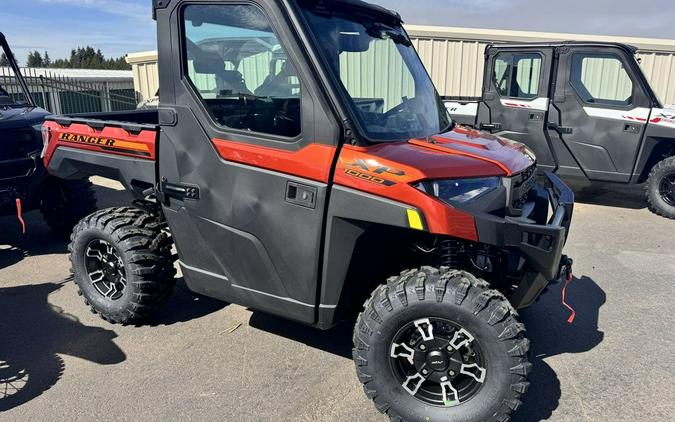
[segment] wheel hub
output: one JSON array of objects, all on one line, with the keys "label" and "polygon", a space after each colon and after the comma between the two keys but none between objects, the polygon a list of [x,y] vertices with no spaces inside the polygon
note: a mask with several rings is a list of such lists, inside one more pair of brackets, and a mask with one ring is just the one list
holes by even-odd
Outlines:
[{"label": "wheel hub", "polygon": [[441,406],[455,406],[468,400],[477,394],[485,380],[487,372],[485,363],[478,344],[473,335],[454,322],[439,318],[424,318],[405,325],[394,337],[391,345],[390,362],[394,375],[404,389],[415,398],[429,404]]},{"label": "wheel hub", "polygon": [[435,350],[426,354],[425,362],[428,367],[437,372],[441,372],[445,371],[448,367],[449,363],[449,358],[446,352],[439,350]]},{"label": "wheel hub", "polygon": [[116,300],[123,296],[126,285],[126,275],[122,258],[116,248],[107,241],[101,239],[97,239],[90,242],[85,251],[85,265],[90,282],[99,294],[111,300]]}]

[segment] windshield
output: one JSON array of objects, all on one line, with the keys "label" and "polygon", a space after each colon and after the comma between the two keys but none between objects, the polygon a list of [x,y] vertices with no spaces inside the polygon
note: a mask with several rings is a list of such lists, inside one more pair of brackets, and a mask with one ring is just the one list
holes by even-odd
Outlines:
[{"label": "windshield", "polygon": [[378,22],[373,17],[345,11],[336,5],[336,11],[326,11],[331,7],[329,2],[318,10],[307,3],[302,9],[309,26],[318,42],[318,47],[328,62],[330,70],[340,82],[347,96],[349,105],[353,110],[366,136],[372,141],[393,141],[432,136],[446,130],[452,123],[427,72],[410,41],[400,24]]}]

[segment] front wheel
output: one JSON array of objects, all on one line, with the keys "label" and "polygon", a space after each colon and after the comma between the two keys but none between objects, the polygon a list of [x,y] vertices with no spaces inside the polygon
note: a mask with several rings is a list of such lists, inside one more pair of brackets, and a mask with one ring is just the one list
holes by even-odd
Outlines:
[{"label": "front wheel", "polygon": [[511,413],[521,405],[521,399],[528,389],[527,375],[531,367],[527,357],[530,342],[525,338],[523,325],[518,322],[515,310],[501,293],[489,288],[488,283],[462,271],[424,267],[419,270],[409,270],[389,279],[386,285],[379,286],[367,301],[355,327],[353,355],[359,379],[363,384],[366,395],[373,400],[377,409],[395,421],[507,421]]},{"label": "front wheel", "polygon": [[649,205],[651,211],[666,218],[675,219],[675,156],[664,159],[655,165],[649,175],[646,188],[647,198]]}]

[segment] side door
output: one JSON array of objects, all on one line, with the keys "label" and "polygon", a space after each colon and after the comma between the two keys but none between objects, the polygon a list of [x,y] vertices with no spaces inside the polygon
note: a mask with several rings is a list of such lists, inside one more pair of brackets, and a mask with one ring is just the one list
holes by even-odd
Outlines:
[{"label": "side door", "polygon": [[[482,128],[491,130],[495,134],[524,143],[533,150],[537,158],[538,167],[542,170],[556,170],[556,161],[550,143],[549,135],[546,129],[549,105],[549,91],[553,62],[553,48],[547,48],[497,48],[493,47],[488,49],[486,70],[484,82],[483,100],[489,115],[489,124],[483,124]],[[483,110],[478,121],[487,121]]]},{"label": "side door", "polygon": [[315,83],[294,31],[284,19],[278,1],[216,2],[180,1],[171,10],[157,11],[174,17],[157,20],[170,22],[170,28],[159,28],[161,95],[160,175],[166,200],[164,210],[178,249],[181,267],[188,286],[194,291],[306,322],[315,321],[321,241],[329,180],[340,133],[336,121],[330,116],[321,91]]},{"label": "side door", "polygon": [[573,161],[561,165],[561,174],[582,174],[592,180],[619,182],[629,182],[644,130],[650,115],[651,101],[645,94],[638,75],[637,63],[627,51],[613,47],[572,46],[561,48],[557,87],[553,104],[559,116],[550,118],[561,129],[551,132],[573,157]]}]

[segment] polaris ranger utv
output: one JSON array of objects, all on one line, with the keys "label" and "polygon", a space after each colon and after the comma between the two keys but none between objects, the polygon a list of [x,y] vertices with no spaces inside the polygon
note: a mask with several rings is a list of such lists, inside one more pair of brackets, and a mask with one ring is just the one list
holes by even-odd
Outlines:
[{"label": "polaris ranger utv", "polygon": [[[8,60],[14,77],[0,78],[0,216],[16,214],[25,233],[25,224],[22,217],[23,212],[39,208],[47,224],[58,234],[68,234],[80,219],[96,210],[96,203],[94,194],[90,181],[77,179],[66,181],[48,175],[39,156],[42,147],[41,134],[44,118],[50,113],[36,106],[4,35],[0,32],[0,52],[4,53]],[[9,82],[16,93],[11,95]]]},{"label": "polaris ranger utv", "polygon": [[[359,1],[258,0],[250,1],[159,0],[154,3],[159,42],[160,104],[158,110],[144,110],[113,116],[53,116],[48,118],[44,161],[51,173],[66,178],[98,174],[118,178],[136,197],[135,206],[103,210],[86,217],[75,227],[70,245],[73,277],[88,306],[110,323],[138,323],[167,301],[174,283],[174,240],[186,284],[196,292],[326,329],[357,315],[353,354],[359,380],[379,410],[395,420],[506,421],[529,387],[528,341],[516,310],[532,304],[550,283],[571,277],[571,261],[562,254],[573,211],[573,193],[555,176],[548,173],[544,183],[535,183],[535,156],[522,144],[453,125],[397,14]],[[398,67],[401,79],[390,79],[392,66]]]},{"label": "polaris ranger utv", "polygon": [[622,183],[646,183],[646,196],[650,209],[655,213],[675,220],[675,110],[664,108],[652,89],[635,58],[636,48],[623,43],[570,42],[526,44],[493,44],[486,47],[482,98],[446,98],[446,105],[454,121],[524,143],[535,151],[540,171],[552,171],[566,178]]}]

